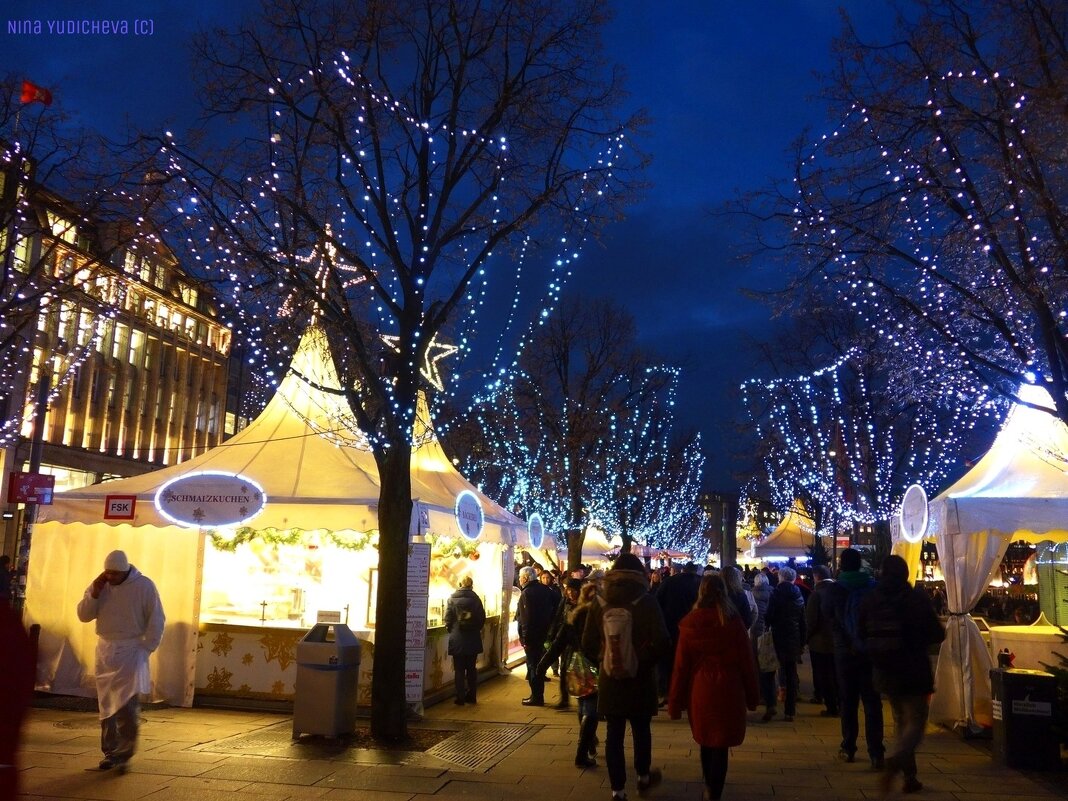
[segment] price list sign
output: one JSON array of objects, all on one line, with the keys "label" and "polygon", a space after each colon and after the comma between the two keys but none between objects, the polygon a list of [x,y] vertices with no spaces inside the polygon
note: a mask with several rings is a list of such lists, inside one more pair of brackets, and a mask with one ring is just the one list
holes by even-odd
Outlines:
[{"label": "price list sign", "polygon": [[406,656],[405,670],[406,702],[421,710],[424,682],[424,672],[427,629],[427,621],[431,546],[426,543],[414,543],[409,545],[407,572]]}]

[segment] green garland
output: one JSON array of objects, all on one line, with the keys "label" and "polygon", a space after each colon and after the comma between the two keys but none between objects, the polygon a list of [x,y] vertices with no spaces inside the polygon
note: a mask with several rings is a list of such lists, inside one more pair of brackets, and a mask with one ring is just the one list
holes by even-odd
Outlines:
[{"label": "green garland", "polygon": [[426,538],[431,544],[432,548],[431,553],[433,557],[457,557],[470,558],[478,549],[479,542],[463,537],[451,537],[443,535],[435,536],[428,534]]},{"label": "green garland", "polygon": [[337,547],[353,551],[360,551],[370,547],[377,547],[377,531],[361,532],[346,534],[321,529],[307,530],[299,528],[281,529],[270,527],[259,529],[246,526],[236,529],[233,536],[228,538],[213,530],[206,531],[215,550],[233,553],[238,547],[255,539],[274,545],[300,545],[306,534],[316,533]]}]

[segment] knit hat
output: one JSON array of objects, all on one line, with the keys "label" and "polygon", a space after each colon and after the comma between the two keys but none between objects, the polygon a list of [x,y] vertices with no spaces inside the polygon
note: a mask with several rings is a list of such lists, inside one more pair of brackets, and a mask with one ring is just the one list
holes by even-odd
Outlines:
[{"label": "knit hat", "polygon": [[123,550],[115,550],[108,554],[104,561],[104,569],[110,571],[125,572],[129,570],[130,565],[127,557]]}]

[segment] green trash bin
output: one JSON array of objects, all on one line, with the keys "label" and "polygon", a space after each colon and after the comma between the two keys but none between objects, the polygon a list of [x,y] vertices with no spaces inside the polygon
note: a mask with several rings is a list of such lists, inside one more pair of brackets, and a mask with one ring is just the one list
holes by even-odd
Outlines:
[{"label": "green trash bin", "polygon": [[1057,700],[1057,685],[1055,676],[1044,671],[999,668],[990,671],[992,686],[993,710],[993,756],[1008,767],[1041,770],[1052,770],[1060,767],[1059,741],[1054,729]]},{"label": "green trash bin", "polygon": [[361,643],[348,627],[339,623],[321,623],[314,625],[297,645],[296,652],[297,671],[296,675],[293,722],[293,739],[303,734],[325,735],[333,737],[354,732],[356,725],[357,693]]}]

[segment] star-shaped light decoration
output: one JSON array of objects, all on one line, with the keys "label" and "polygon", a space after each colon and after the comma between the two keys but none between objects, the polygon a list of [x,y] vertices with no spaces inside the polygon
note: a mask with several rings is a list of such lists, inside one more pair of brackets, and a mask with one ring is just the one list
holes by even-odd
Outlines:
[{"label": "star-shaped light decoration", "polygon": [[[459,350],[459,346],[439,343],[435,337],[428,344],[420,371],[423,378],[439,391],[444,391],[444,383],[437,364],[440,360],[451,355]],[[399,340],[398,336],[382,334],[382,339],[390,349],[399,354]]]}]

